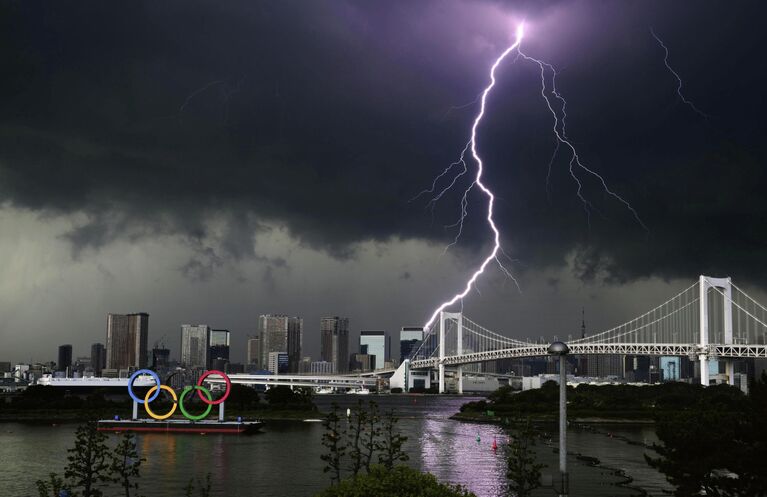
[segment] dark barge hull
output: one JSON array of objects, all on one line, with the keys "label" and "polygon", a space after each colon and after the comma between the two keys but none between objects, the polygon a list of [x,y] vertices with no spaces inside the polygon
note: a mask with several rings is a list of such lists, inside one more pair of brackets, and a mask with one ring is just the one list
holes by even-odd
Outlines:
[{"label": "dark barge hull", "polygon": [[241,422],[233,421],[199,421],[195,422],[187,420],[99,420],[97,426],[98,431],[124,432],[122,431],[167,433],[191,433],[204,434],[213,433],[236,434],[249,434],[257,432],[264,423],[260,421],[245,421]]}]

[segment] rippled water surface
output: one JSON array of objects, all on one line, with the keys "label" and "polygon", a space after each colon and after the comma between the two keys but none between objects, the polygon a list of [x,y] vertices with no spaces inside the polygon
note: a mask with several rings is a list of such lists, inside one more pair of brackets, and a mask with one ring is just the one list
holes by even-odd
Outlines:
[{"label": "rippled water surface", "polygon": [[[252,436],[173,434],[139,434],[139,449],[146,462],[142,465],[141,494],[150,497],[178,497],[189,480],[211,473],[213,484],[213,496],[310,496],[329,483],[320,459],[322,427],[319,423],[269,423],[260,434]],[[409,438],[405,447],[411,466],[433,473],[441,480],[464,485],[481,497],[505,495],[505,462],[502,451],[508,437],[500,426],[463,423],[447,419],[469,398],[426,396],[391,396],[365,397],[379,402],[383,409],[394,408],[401,418],[399,430]],[[605,497],[639,495],[638,491],[616,485],[623,479],[612,470],[621,470],[634,479],[632,485],[645,489],[651,495],[661,495],[666,485],[662,476],[647,466],[642,455],[647,451],[641,443],[655,441],[653,428],[599,428],[596,432],[573,427],[568,434],[569,451],[599,458],[601,466],[593,467],[571,455],[568,460],[571,476],[571,496]],[[61,472],[66,462],[66,449],[73,444],[75,425],[34,426],[11,423],[0,425],[0,496],[36,496],[34,481],[52,471]],[[557,467],[556,447],[540,442],[537,447],[539,459],[550,466],[544,472],[555,475]],[[317,402],[321,410],[327,410],[331,401],[337,401],[344,409],[357,401],[356,396],[318,396]],[[540,489],[535,496],[555,495],[551,489]],[[497,451],[491,449],[494,437],[499,447]]]}]

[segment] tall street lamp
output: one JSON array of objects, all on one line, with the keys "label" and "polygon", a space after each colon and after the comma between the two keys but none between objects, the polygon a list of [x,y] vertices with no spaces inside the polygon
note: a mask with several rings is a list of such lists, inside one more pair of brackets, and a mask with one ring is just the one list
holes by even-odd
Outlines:
[{"label": "tall street lamp", "polygon": [[567,497],[569,488],[568,476],[566,466],[566,457],[567,453],[566,446],[566,431],[567,427],[566,416],[566,388],[567,384],[566,369],[566,356],[569,352],[569,347],[563,342],[558,341],[551,344],[548,349],[549,354],[555,356],[559,356],[560,382],[559,409],[559,467],[561,475],[561,484],[560,497]]}]

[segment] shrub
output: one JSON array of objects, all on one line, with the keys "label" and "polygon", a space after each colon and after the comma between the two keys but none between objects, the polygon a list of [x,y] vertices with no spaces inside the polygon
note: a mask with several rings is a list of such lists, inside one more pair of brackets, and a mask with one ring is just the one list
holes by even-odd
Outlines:
[{"label": "shrub", "polygon": [[361,474],[355,478],[348,478],[341,481],[338,485],[332,486],[317,494],[316,497],[457,497],[477,497],[460,486],[440,483],[435,476],[428,473],[423,473],[405,466],[398,466],[388,472],[383,466],[376,465],[371,467],[371,474]]}]

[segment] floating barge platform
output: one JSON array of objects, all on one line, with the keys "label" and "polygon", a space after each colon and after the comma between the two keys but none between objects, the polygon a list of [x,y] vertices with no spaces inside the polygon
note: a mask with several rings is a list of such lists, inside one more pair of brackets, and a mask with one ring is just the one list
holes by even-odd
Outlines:
[{"label": "floating barge platform", "polygon": [[191,433],[204,434],[213,433],[236,434],[251,434],[259,431],[263,425],[263,421],[227,421],[209,420],[193,421],[182,419],[155,420],[141,419],[133,420],[129,419],[121,420],[99,420],[97,426],[98,431],[121,432],[125,431],[167,433]]}]

